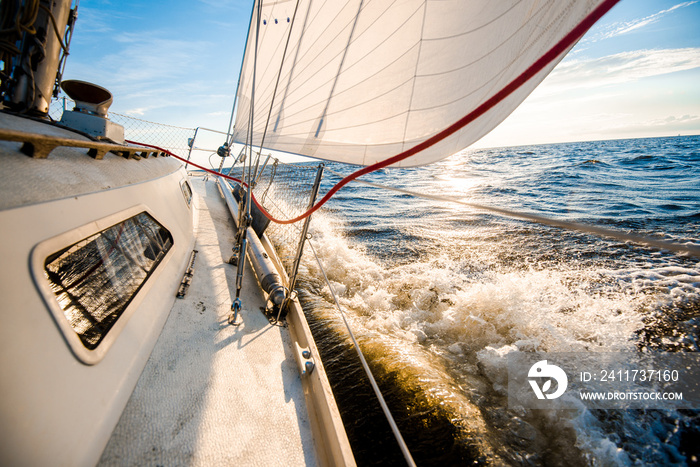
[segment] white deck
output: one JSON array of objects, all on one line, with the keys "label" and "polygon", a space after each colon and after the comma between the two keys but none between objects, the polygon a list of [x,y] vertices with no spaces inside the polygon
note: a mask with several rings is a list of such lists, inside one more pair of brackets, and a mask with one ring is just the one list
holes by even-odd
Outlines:
[{"label": "white deck", "polygon": [[101,465],[316,465],[316,461],[310,425],[299,373],[292,352],[288,329],[270,325],[260,310],[265,300],[248,263],[244,282],[242,324],[237,327],[229,326],[227,319],[235,292],[236,267],[227,264],[234,240],[232,220],[213,180],[206,181],[192,178],[197,210],[195,223],[197,256],[194,275],[187,297],[176,302],[148,363],[102,456]]}]

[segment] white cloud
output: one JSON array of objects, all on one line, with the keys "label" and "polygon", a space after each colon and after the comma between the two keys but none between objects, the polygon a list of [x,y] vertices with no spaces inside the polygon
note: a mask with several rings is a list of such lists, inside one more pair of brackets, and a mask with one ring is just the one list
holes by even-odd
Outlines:
[{"label": "white cloud", "polygon": [[209,112],[205,115],[212,117],[230,116],[230,112],[224,111],[216,111],[214,112]]},{"label": "white cloud", "polygon": [[126,115],[135,116],[142,116],[150,109],[145,108],[141,107],[143,108],[137,108],[126,110],[125,113]]},{"label": "white cloud", "polygon": [[700,48],[685,48],[681,49],[645,50],[616,54],[600,58],[563,61],[509,118],[476,145],[481,147],[558,142],[700,133],[700,118],[698,114],[700,94],[697,89],[697,77],[700,72]]},{"label": "white cloud", "polygon": [[672,125],[675,127],[680,127],[693,126],[697,127],[700,126],[700,116],[686,114],[681,116],[675,116],[671,115],[661,119],[656,119],[646,122],[645,121],[645,125],[652,127],[657,126],[667,126]]},{"label": "white cloud", "polygon": [[214,48],[212,43],[175,38],[170,38],[156,30],[137,34],[131,33],[112,34],[110,41],[105,43],[102,56],[94,61],[70,62],[66,75],[67,78],[75,78],[93,82],[109,89],[114,96],[113,110],[117,112],[150,117],[151,111],[176,106],[182,106],[184,100],[189,100],[193,96],[207,96],[213,94],[221,94],[220,80],[206,68],[208,56]]},{"label": "white cloud", "polygon": [[618,23],[617,28],[607,34],[604,38],[612,37],[630,32],[631,31],[650,24],[657,22],[660,18],[668,13],[677,9],[689,6],[698,2],[697,1],[691,1],[678,4],[670,8],[640,19],[635,20],[624,23]]},{"label": "white cloud", "polygon": [[602,28],[598,33],[586,38],[582,43],[599,41],[628,33],[657,22],[665,15],[673,11],[698,3],[699,0],[694,0],[677,4],[671,7],[648,16],[627,21],[612,23]]},{"label": "white cloud", "polygon": [[247,3],[243,4],[239,1],[235,0],[199,0],[199,2],[211,7],[221,9],[250,10],[250,8]]},{"label": "white cloud", "polygon": [[535,92],[533,96],[543,97],[560,92],[567,92],[573,89],[582,88],[597,88],[609,85],[636,81],[644,78],[688,70],[700,67],[700,48],[673,49],[641,50],[620,53],[599,58],[591,59],[575,59],[560,63],[550,75]]}]

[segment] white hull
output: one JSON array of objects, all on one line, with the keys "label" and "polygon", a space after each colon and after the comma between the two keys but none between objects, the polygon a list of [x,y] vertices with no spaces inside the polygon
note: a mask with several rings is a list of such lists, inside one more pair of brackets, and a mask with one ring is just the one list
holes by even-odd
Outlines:
[{"label": "white hull", "polygon": [[[233,222],[214,182],[196,181],[198,192],[188,204],[181,185],[190,182],[184,169],[172,157],[130,161],[110,153],[101,160],[91,159],[84,149],[58,147],[45,159],[32,159],[20,151],[21,143],[0,140],[2,189],[0,205],[1,312],[3,325],[0,329],[0,464],[92,466],[101,459],[104,464],[304,464],[353,464],[352,455],[321,362],[298,304],[289,315],[290,329],[270,325],[260,311],[266,300],[251,271],[246,272],[241,326],[232,328],[227,322],[234,290],[235,268],[227,263],[233,243]],[[95,349],[84,349],[60,307],[44,270],[48,257],[139,212],[145,212],[170,232],[172,245],[129,303],[128,307]],[[69,131],[0,113],[0,127],[81,139]],[[184,300],[174,299],[196,242],[199,253],[190,290]],[[310,348],[317,364],[312,374],[300,377],[297,345]]]},{"label": "white hull", "polygon": [[[1,170],[4,200],[33,196],[28,190],[10,193],[5,189],[19,182],[31,189],[50,194],[58,188],[46,185],[62,180],[63,198],[39,200],[33,203],[0,211],[0,224],[2,228],[0,286],[3,295],[0,364],[3,376],[0,382],[0,439],[3,465],[90,465],[97,460],[121,413],[169,313],[193,243],[192,212],[185,202],[178,185],[187,175],[174,161],[163,159],[159,161],[161,176],[132,185],[91,193],[73,193],[92,189],[89,180],[80,180],[80,176],[114,163],[122,170],[138,171],[141,161],[129,161],[109,155],[102,161],[93,160],[82,151],[59,148],[45,160],[31,159],[17,151],[19,143],[2,142]],[[112,328],[116,339],[98,364],[88,365],[76,358],[47,306],[51,298],[43,294],[42,253],[51,245],[51,239],[80,228],[91,229],[94,221],[134,210],[146,210],[168,227],[174,239],[173,246],[154,275],[139,292],[129,306],[137,311],[118,321],[120,329]],[[56,170],[73,163],[74,171],[61,174]]]}]

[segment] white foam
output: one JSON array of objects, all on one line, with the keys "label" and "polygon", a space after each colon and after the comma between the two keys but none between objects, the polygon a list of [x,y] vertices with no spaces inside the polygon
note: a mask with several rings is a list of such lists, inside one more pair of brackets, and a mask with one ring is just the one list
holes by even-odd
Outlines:
[{"label": "white foam", "polygon": [[[444,360],[415,359],[415,364],[423,367],[412,370],[454,377],[442,368],[472,368],[477,361],[495,393],[505,396],[507,385],[507,355],[512,352],[636,351],[637,332],[643,328],[650,306],[676,300],[697,300],[700,275],[697,269],[675,266],[630,269],[621,271],[581,269],[563,266],[557,269],[528,269],[486,268],[467,260],[439,254],[410,264],[391,267],[381,265],[361,248],[351,244],[338,233],[343,227],[335,220],[328,222],[323,213],[313,226],[314,243],[342,305],[352,321],[356,333],[391,344],[383,347],[383,352],[418,355],[426,350]],[[538,415],[524,414],[530,417],[549,417],[552,423],[576,432],[577,445],[594,464],[626,465],[631,462],[630,457],[592,414],[582,407],[577,413],[552,411]],[[307,257],[309,273],[319,274]],[[632,425],[640,421],[628,420]]]}]

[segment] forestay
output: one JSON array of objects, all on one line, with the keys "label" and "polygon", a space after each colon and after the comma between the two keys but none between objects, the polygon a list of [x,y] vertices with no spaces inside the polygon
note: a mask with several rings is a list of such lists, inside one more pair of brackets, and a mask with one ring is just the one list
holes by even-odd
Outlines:
[{"label": "forestay", "polygon": [[[368,166],[398,154],[439,133],[482,105],[522,74],[606,0],[500,0],[351,0],[342,2],[329,0],[263,1],[259,26],[257,19],[258,3],[254,8],[240,82],[234,136],[235,142],[246,143],[249,139],[251,93],[255,76],[253,145],[330,160]],[[480,116],[438,143],[394,165],[415,166],[437,161],[472,144],[504,120],[546,76],[570,48],[572,44],[531,78]],[[257,48],[257,67],[254,71]]]}]

